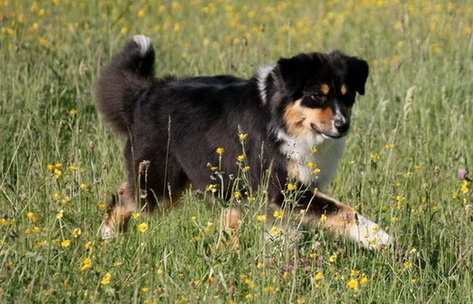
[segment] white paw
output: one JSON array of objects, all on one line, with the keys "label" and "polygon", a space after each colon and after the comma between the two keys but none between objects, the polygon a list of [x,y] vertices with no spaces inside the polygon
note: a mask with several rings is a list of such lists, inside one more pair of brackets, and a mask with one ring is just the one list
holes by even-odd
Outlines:
[{"label": "white paw", "polygon": [[116,231],[107,225],[105,223],[102,227],[101,232],[102,239],[105,241],[109,241],[116,237]]},{"label": "white paw", "polygon": [[381,229],[379,225],[372,221],[364,217],[357,213],[357,217],[358,223],[354,223],[351,228],[349,232],[349,237],[363,246],[363,247],[373,249],[380,249],[388,246],[392,244],[392,240],[391,236],[382,229]]}]

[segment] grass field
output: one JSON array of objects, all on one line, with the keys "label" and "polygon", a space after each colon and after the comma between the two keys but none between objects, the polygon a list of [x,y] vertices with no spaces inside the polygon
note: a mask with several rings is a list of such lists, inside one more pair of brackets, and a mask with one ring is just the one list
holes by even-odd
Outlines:
[{"label": "grass field", "polygon": [[[473,242],[472,183],[456,177],[459,168],[473,169],[473,5],[467,1],[423,0],[344,0],[283,2],[234,0],[149,1],[0,0],[0,144],[0,303],[410,303],[473,303]],[[321,231],[304,237],[298,258],[285,242],[265,242],[261,215],[265,205],[264,195],[256,194],[241,225],[241,250],[226,250],[225,233],[220,224],[222,207],[209,208],[202,198],[190,192],[183,199],[185,205],[158,219],[135,214],[128,232],[109,244],[101,241],[99,231],[109,196],[125,178],[122,154],[123,141],[102,125],[94,107],[94,85],[100,70],[131,35],[138,33],[149,35],[157,50],[157,74],[197,75],[230,73],[249,78],[259,65],[274,63],[279,57],[303,52],[340,50],[365,59],[371,64],[366,95],[359,97],[354,111],[354,125],[340,169],[328,192],[381,224],[396,239],[393,247],[383,251],[368,251]]]}]

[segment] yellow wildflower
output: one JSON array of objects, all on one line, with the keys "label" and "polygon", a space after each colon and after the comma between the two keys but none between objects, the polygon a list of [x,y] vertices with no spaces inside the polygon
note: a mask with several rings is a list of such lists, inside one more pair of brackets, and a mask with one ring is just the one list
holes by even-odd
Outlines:
[{"label": "yellow wildflower", "polygon": [[280,219],[284,217],[284,211],[280,209],[278,210],[276,210],[273,215],[275,218]]},{"label": "yellow wildflower", "polygon": [[314,277],[314,280],[317,282],[321,281],[324,277],[324,276],[323,272],[320,271],[316,273]]},{"label": "yellow wildflower", "polygon": [[147,231],[149,227],[147,223],[145,222],[142,223],[137,226],[138,231],[142,232],[143,233]]},{"label": "yellow wildflower", "polygon": [[82,265],[80,269],[81,273],[83,271],[89,270],[88,269],[92,268],[92,259],[88,258],[85,258],[82,263]]},{"label": "yellow wildflower", "polygon": [[258,221],[261,222],[267,222],[267,220],[266,215],[258,215],[257,218]]},{"label": "yellow wildflower", "polygon": [[72,234],[74,238],[80,237],[79,236],[82,234],[82,230],[78,228],[77,228],[73,230]]},{"label": "yellow wildflower", "polygon": [[347,287],[349,287],[351,289],[357,289],[359,284],[357,280],[355,279],[351,279],[351,280],[347,282]]},{"label": "yellow wildflower", "polygon": [[28,212],[30,213],[27,213],[27,217],[33,222],[35,223],[39,221],[39,219],[36,215],[36,214],[32,212]]},{"label": "yellow wildflower", "polygon": [[109,272],[108,271],[102,279],[101,282],[102,285],[106,285],[110,284],[112,278],[112,274]]},{"label": "yellow wildflower", "polygon": [[224,148],[217,148],[216,151],[217,154],[222,155],[224,152],[225,151]]}]

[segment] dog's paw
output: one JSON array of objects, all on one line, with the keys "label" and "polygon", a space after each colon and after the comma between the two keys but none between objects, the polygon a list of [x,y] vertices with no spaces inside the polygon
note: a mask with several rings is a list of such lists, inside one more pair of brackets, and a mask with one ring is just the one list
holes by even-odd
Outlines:
[{"label": "dog's paw", "polygon": [[115,229],[114,229],[106,224],[104,224],[101,229],[101,236],[104,241],[108,242],[115,238],[117,234],[116,233]]},{"label": "dog's paw", "polygon": [[362,245],[363,247],[371,249],[383,249],[392,245],[392,237],[385,231],[376,223],[368,219],[357,213],[355,214],[356,221],[351,227],[349,233],[350,238]]}]

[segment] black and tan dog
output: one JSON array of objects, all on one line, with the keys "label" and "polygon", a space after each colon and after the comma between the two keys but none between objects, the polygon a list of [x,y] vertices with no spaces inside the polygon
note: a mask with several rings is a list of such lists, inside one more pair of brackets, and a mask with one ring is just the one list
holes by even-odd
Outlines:
[{"label": "black and tan dog", "polygon": [[[235,188],[233,176],[238,175],[237,157],[243,155],[250,183],[247,187],[257,191],[265,174],[269,174],[266,191],[269,206],[302,211],[302,223],[325,226],[334,233],[348,237],[366,247],[376,248],[390,243],[390,236],[375,223],[359,214],[352,208],[322,193],[335,173],[345,145],[345,136],[349,130],[351,111],[357,93],[364,94],[369,67],[365,61],[337,52],[300,54],[291,58],[281,58],[276,65],[260,68],[255,77],[248,80],[232,76],[196,77],[179,79],[172,77],[159,79],[154,76],[155,53],[148,36],[137,35],[116,55],[99,80],[97,106],[103,118],[115,131],[129,137],[124,151],[128,175],[127,181],[121,185],[109,204],[109,215],[103,224],[102,235],[107,240],[125,227],[132,213],[138,210],[154,213],[169,208],[177,202],[181,194],[189,185],[204,192],[213,183],[213,190],[221,196],[230,198]],[[224,180],[217,185],[208,164],[218,164]],[[228,226],[236,226],[240,212],[235,209],[229,211]],[[297,201],[285,199],[289,190],[297,192]],[[224,154],[215,153],[217,148],[223,148]]]}]

